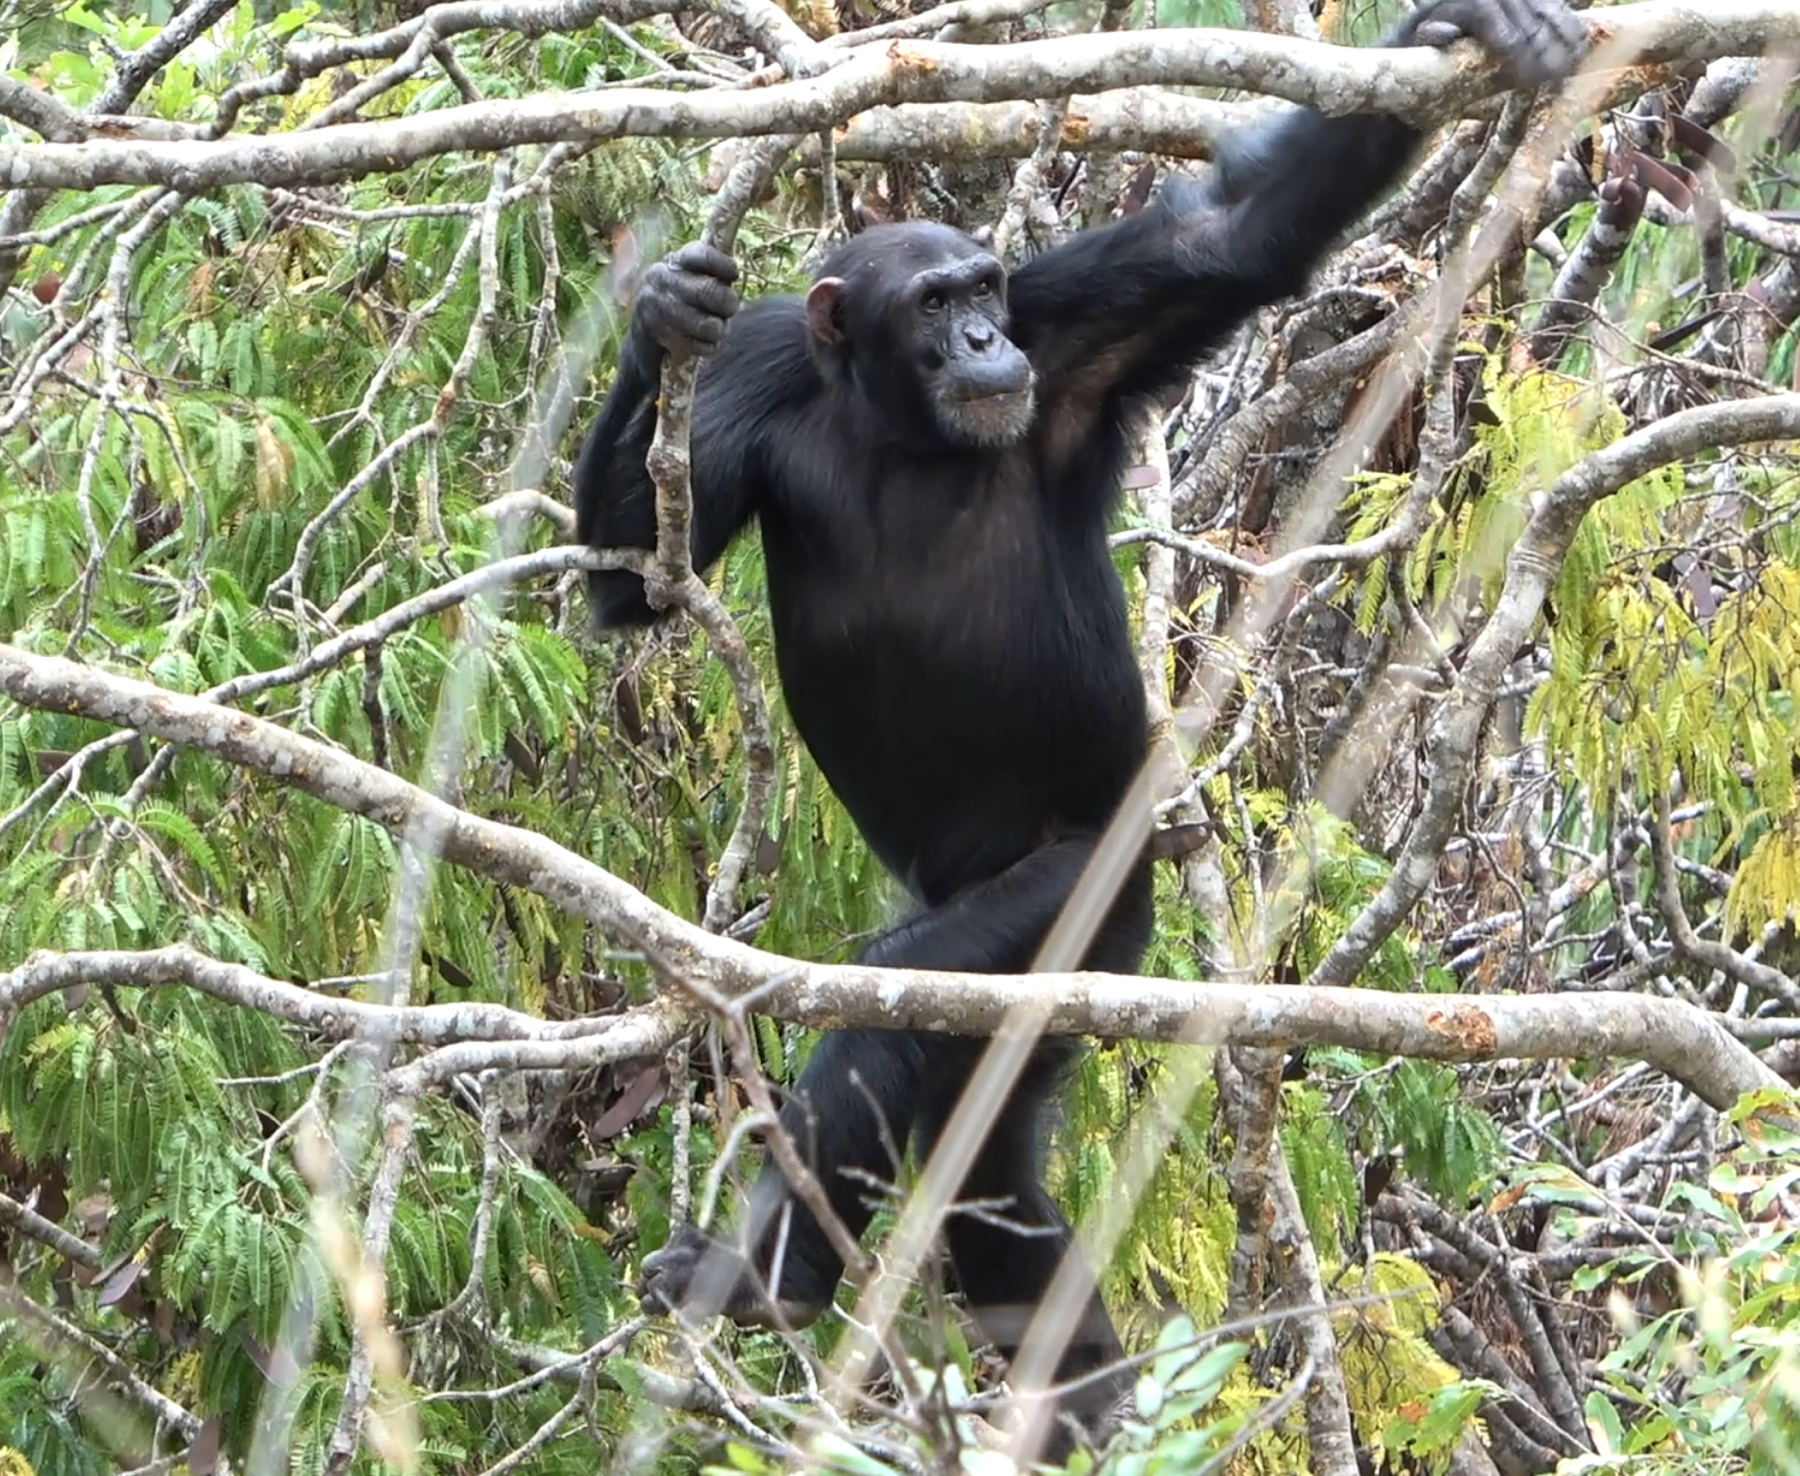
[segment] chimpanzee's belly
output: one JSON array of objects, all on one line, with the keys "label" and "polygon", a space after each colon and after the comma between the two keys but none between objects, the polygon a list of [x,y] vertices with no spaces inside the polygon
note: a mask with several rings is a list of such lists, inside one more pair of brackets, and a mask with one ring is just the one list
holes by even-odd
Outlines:
[{"label": "chimpanzee's belly", "polygon": [[937,902],[966,884],[995,874],[1058,834],[1104,828],[1145,754],[1146,715],[1120,588],[1102,539],[1061,549],[1041,528],[1010,538],[997,517],[936,539],[927,554],[908,557],[889,540],[821,552],[764,523],[781,684],[797,727],[824,774],[880,859],[923,899]]}]

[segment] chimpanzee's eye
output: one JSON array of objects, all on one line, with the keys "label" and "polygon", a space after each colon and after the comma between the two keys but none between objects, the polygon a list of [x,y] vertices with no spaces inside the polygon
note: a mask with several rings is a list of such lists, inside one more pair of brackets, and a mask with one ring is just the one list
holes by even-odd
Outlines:
[{"label": "chimpanzee's eye", "polygon": [[920,300],[922,309],[928,313],[937,313],[945,307],[945,297],[941,291],[933,290],[925,293]]}]

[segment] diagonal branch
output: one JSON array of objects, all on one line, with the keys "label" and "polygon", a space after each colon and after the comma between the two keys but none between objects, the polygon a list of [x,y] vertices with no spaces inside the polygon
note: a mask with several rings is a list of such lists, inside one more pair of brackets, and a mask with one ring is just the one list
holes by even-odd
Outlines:
[{"label": "diagonal branch", "polygon": [[1723,447],[1800,437],[1800,392],[1698,406],[1666,417],[1584,458],[1533,501],[1530,519],[1507,560],[1505,580],[1491,617],[1471,645],[1458,684],[1434,717],[1428,733],[1428,795],[1384,886],[1314,971],[1308,984],[1341,985],[1351,982],[1430,886],[1452,833],[1472,769],[1480,732],[1513,657],[1530,635],[1582,521],[1595,504],[1655,469]]}]

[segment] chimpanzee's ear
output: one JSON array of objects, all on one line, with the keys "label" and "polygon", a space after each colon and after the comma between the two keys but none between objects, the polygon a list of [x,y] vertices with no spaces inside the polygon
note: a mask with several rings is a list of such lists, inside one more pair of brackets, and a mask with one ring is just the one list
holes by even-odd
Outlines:
[{"label": "chimpanzee's ear", "polygon": [[807,293],[805,303],[809,329],[815,339],[827,345],[839,345],[847,341],[842,323],[841,304],[845,284],[842,278],[826,277],[815,282]]},{"label": "chimpanzee's ear", "polygon": [[994,231],[989,225],[981,225],[969,232],[970,237],[976,244],[984,249],[991,249],[994,242]]}]

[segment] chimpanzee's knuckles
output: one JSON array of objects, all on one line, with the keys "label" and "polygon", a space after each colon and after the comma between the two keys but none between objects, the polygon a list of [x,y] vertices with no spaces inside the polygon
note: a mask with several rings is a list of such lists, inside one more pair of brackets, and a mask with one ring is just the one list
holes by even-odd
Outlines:
[{"label": "chimpanzee's knuckles", "polygon": [[670,316],[673,305],[678,302],[671,287],[676,274],[664,263],[657,263],[648,269],[638,292],[634,311],[641,322],[655,334]]},{"label": "chimpanzee's knuckles", "polygon": [[651,290],[640,299],[639,312],[642,325],[656,342],[668,351],[704,355],[716,349],[724,337],[725,317],[695,307],[676,291]]},{"label": "chimpanzee's knuckles", "polygon": [[711,278],[726,284],[734,283],[738,276],[738,268],[732,256],[703,241],[694,241],[685,245],[665,258],[666,263],[684,272]]},{"label": "chimpanzee's knuckles", "polygon": [[[713,352],[723,340],[725,322],[738,311],[738,299],[731,287],[717,276],[691,269],[682,259],[692,246],[652,266],[646,273],[637,308],[642,323],[653,339],[667,351],[703,355]],[[714,260],[701,262],[704,267],[722,264],[736,274],[729,258],[704,246]]]},{"label": "chimpanzee's knuckles", "polygon": [[1586,50],[1587,28],[1562,0],[1436,0],[1412,15],[1409,36],[1417,44],[1443,48],[1466,36],[1482,46],[1516,85],[1539,85],[1565,78],[1575,70]]},{"label": "chimpanzee's knuckles", "polygon": [[689,274],[673,275],[670,285],[671,293],[700,313],[722,320],[731,318],[739,309],[739,299],[730,286],[712,277]]},{"label": "chimpanzee's knuckles", "polygon": [[691,1225],[676,1226],[663,1247],[642,1261],[638,1291],[641,1308],[649,1314],[669,1314],[686,1304],[703,1257],[712,1249],[712,1243],[706,1235]]},{"label": "chimpanzee's knuckles", "polygon": [[1559,80],[1573,74],[1587,56],[1590,44],[1588,27],[1582,17],[1559,0],[1530,0],[1541,63],[1547,74],[1546,80]]},{"label": "chimpanzee's knuckles", "polygon": [[1496,9],[1504,15],[1508,44],[1491,48],[1513,79],[1524,85],[1540,85],[1564,79],[1576,70],[1587,50],[1586,24],[1561,0],[1497,0]]}]

